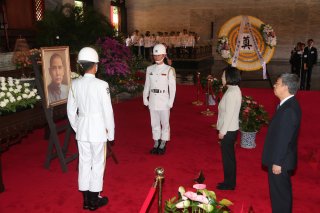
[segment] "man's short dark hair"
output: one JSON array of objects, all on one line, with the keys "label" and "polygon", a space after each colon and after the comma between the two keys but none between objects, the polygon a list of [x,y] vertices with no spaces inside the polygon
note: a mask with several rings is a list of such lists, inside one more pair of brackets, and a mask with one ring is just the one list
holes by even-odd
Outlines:
[{"label": "man's short dark hair", "polygon": [[226,84],[229,85],[239,85],[239,84],[241,80],[240,72],[237,68],[230,66],[229,66],[224,69],[225,73]]},{"label": "man's short dark hair", "polygon": [[79,61],[80,66],[83,70],[85,72],[91,69],[96,63],[92,62],[85,61],[81,61],[80,63]]},{"label": "man's short dark hair", "polygon": [[299,78],[296,74],[288,73],[282,73],[284,74],[280,74],[277,79],[281,79],[282,80],[282,84],[287,86],[288,88],[288,90],[291,95],[295,95],[299,88]]}]

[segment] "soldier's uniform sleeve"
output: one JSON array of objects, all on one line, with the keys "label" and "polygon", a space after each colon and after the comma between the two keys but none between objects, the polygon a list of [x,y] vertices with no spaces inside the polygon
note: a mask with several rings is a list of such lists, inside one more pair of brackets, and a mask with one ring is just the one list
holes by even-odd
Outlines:
[{"label": "soldier's uniform sleeve", "polygon": [[169,70],[168,74],[169,86],[169,107],[172,108],[175,97],[176,91],[176,75],[175,70],[172,66]]},{"label": "soldier's uniform sleeve", "polygon": [[78,121],[77,108],[78,108],[75,97],[74,90],[73,86],[71,85],[68,97],[67,104],[67,115],[71,126],[76,133],[77,131],[77,125]]},{"label": "soldier's uniform sleeve", "polygon": [[149,102],[148,99],[150,91],[150,80],[149,76],[150,72],[148,68],[147,68],[145,80],[145,83],[143,93],[143,102],[145,106],[148,106]]},{"label": "soldier's uniform sleeve", "polygon": [[114,121],[114,117],[112,105],[111,100],[109,87],[107,83],[106,84],[104,88],[101,92],[102,98],[101,98],[103,107],[102,105],[103,113],[104,117],[105,127],[107,131],[107,136],[109,141],[113,141],[114,140],[115,126]]}]

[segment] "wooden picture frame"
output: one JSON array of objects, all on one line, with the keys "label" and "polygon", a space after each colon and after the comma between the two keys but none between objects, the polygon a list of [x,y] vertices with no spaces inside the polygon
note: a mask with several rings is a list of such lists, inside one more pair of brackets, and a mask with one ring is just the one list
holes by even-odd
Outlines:
[{"label": "wooden picture frame", "polygon": [[69,46],[56,46],[54,47],[41,47],[42,64],[43,80],[43,84],[46,104],[47,108],[53,107],[59,105],[67,103],[68,92],[71,84],[71,74],[70,65]]}]

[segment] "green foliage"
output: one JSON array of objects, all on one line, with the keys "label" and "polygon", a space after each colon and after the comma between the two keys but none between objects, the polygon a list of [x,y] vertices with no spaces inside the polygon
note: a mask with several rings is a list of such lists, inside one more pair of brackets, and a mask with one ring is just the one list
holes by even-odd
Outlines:
[{"label": "green foliage", "polygon": [[46,9],[43,20],[39,21],[36,26],[36,40],[38,46],[69,46],[71,52],[76,52],[80,49],[85,46],[94,45],[98,38],[108,36],[112,37],[115,33],[115,32],[112,26],[107,20],[107,18],[96,11],[91,7],[86,7],[83,12],[80,9],[69,4],[66,4],[61,7],[58,7],[51,11]]}]

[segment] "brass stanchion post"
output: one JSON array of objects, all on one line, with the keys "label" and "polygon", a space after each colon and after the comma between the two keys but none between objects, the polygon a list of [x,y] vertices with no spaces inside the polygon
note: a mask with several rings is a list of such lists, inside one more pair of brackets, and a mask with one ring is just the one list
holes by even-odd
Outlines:
[{"label": "brass stanchion post", "polygon": [[199,99],[200,91],[201,84],[200,81],[200,72],[197,72],[197,100],[192,102],[193,105],[199,106],[203,105],[203,101],[202,103]]},{"label": "brass stanchion post", "polygon": [[156,179],[158,183],[158,190],[159,188],[158,193],[158,213],[162,213],[162,185],[164,177],[164,169],[160,167],[159,167],[155,169],[155,172],[157,176],[156,175]]},{"label": "brass stanchion post", "polygon": [[213,78],[210,74],[207,78],[207,85],[206,100],[206,108],[208,109],[205,109],[207,110],[200,112],[206,116],[213,116],[214,114],[209,108],[209,103],[208,103],[210,92],[210,87],[212,86]]}]

